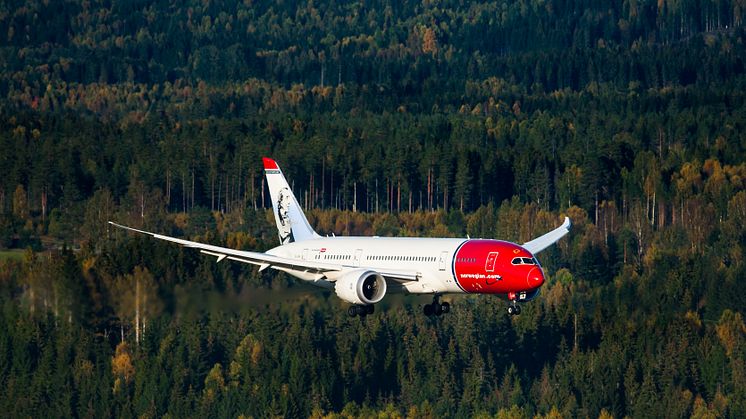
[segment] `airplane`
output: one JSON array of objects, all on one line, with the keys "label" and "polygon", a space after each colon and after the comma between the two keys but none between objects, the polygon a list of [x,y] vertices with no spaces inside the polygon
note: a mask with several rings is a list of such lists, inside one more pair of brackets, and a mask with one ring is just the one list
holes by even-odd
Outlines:
[{"label": "airplane", "polygon": [[521,245],[502,240],[459,238],[360,237],[323,237],[316,233],[310,225],[278,165],[274,160],[264,157],[263,163],[279,237],[280,245],[265,252],[243,251],[176,238],[133,228],[108,221],[111,225],[198,250],[202,253],[217,258],[218,263],[225,259],[259,266],[259,272],[269,268],[287,273],[306,282],[335,292],[338,297],[349,303],[348,313],[350,317],[372,315],[375,306],[388,294],[433,294],[433,302],[424,306],[423,311],[426,316],[439,316],[450,311],[450,303],[440,301],[440,297],[447,294],[490,294],[508,298],[510,303],[507,309],[509,315],[521,314],[519,303],[530,301],[536,297],[545,281],[545,275],[535,255],[556,242],[569,233],[571,223],[567,216],[560,227]]}]

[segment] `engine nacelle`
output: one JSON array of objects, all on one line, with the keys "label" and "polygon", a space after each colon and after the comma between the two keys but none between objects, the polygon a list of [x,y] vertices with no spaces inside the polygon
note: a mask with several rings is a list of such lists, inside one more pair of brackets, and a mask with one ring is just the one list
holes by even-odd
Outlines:
[{"label": "engine nacelle", "polygon": [[378,303],[385,295],[387,288],[385,279],[378,273],[374,271],[360,269],[350,272],[339,278],[335,284],[335,292],[339,298],[348,302],[355,304],[365,304],[365,305]]}]

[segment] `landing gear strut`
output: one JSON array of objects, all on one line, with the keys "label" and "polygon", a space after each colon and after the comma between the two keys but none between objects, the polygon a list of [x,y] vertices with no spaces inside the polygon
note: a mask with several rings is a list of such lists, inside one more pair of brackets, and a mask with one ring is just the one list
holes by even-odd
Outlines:
[{"label": "landing gear strut", "polygon": [[423,307],[423,311],[426,316],[430,316],[434,315],[439,316],[446,313],[450,312],[450,304],[447,302],[439,302],[440,295],[436,294],[433,298],[433,302],[431,304],[427,304]]},{"label": "landing gear strut", "polygon": [[363,318],[367,315],[374,313],[374,305],[353,305],[348,308],[348,315],[351,317],[359,316]]}]

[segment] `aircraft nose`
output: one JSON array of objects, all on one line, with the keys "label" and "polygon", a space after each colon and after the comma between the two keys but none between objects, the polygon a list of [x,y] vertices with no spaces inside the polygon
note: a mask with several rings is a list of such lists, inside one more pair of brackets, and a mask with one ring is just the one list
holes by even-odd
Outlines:
[{"label": "aircraft nose", "polygon": [[529,272],[527,276],[527,284],[529,288],[537,288],[541,286],[545,282],[544,274],[541,268],[537,267],[533,267]]}]

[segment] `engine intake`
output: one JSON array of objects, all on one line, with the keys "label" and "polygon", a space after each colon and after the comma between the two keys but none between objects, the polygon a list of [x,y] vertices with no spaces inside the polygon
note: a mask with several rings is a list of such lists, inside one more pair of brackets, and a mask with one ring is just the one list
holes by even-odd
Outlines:
[{"label": "engine intake", "polygon": [[335,285],[335,292],[339,298],[354,304],[375,304],[382,300],[385,295],[387,288],[385,279],[378,273],[374,271],[364,270],[356,270],[348,273],[338,279]]}]

